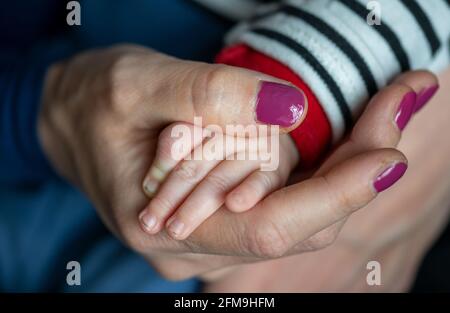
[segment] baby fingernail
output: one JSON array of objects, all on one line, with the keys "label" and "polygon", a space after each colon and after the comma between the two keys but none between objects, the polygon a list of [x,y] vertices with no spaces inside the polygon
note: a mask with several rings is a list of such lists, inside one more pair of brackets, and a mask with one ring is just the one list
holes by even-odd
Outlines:
[{"label": "baby fingernail", "polygon": [[159,186],[160,182],[161,182],[165,179],[166,173],[166,172],[162,170],[158,167],[154,165],[153,164],[150,170],[149,177],[145,179],[143,186],[144,191],[148,197],[153,197],[153,196],[156,192]]},{"label": "baby fingernail", "polygon": [[415,106],[414,111],[415,112],[416,112],[423,108],[435,94],[439,88],[439,87],[440,86],[436,85],[425,89],[421,92],[418,95]]},{"label": "baby fingernail", "polygon": [[144,210],[141,214],[139,218],[143,227],[144,227],[147,232],[152,233],[154,232],[157,221],[156,217],[147,210]]},{"label": "baby fingernail", "polygon": [[262,81],[261,83],[260,90],[257,96],[256,111],[256,119],[260,122],[265,124],[276,125],[283,127],[290,127],[297,123],[301,118],[305,111],[307,101],[303,93],[298,89],[292,86],[273,82]]},{"label": "baby fingernail", "polygon": [[407,164],[402,162],[396,163],[390,166],[386,169],[380,174],[378,175],[373,184],[375,190],[379,193],[387,189],[397,182],[404,174],[407,169]]},{"label": "baby fingernail", "polygon": [[167,173],[160,168],[154,165],[152,165],[150,172],[150,174],[155,180],[160,181],[164,180]]},{"label": "baby fingernail", "polygon": [[395,121],[397,125],[400,130],[404,130],[411,118],[413,113],[415,104],[416,102],[417,96],[415,92],[408,92],[404,97],[398,108],[397,113],[395,117]]},{"label": "baby fingernail", "polygon": [[159,185],[156,181],[152,180],[147,180],[144,184],[144,190],[147,196],[152,197],[155,193]]},{"label": "baby fingernail", "polygon": [[168,230],[173,236],[177,238],[182,236],[183,233],[185,228],[185,224],[179,220],[175,218],[172,222],[170,222],[168,226]]}]

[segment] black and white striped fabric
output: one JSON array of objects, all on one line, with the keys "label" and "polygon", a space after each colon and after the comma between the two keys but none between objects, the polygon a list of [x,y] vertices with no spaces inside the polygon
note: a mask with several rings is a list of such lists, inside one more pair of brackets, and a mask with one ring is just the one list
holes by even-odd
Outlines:
[{"label": "black and white striped fabric", "polygon": [[[369,25],[367,19],[370,12],[370,0],[296,0],[278,1],[228,0],[221,3],[234,3],[234,7],[238,9],[240,3],[247,3],[246,17],[253,17],[237,25],[227,37],[227,42],[231,44],[242,42],[290,67],[294,71],[311,87],[320,102],[332,126],[333,138],[337,141],[350,128],[363,109],[363,105],[376,91],[384,86],[397,74],[412,69],[427,69],[438,71],[448,66],[450,62],[449,42],[450,38],[450,0],[381,0],[375,1],[380,9],[380,25]],[[205,3],[213,0],[200,0]]]}]

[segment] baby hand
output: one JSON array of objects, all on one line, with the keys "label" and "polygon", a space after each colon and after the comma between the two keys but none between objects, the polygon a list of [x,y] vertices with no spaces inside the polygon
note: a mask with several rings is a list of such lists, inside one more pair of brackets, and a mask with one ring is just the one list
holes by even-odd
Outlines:
[{"label": "baby hand", "polygon": [[179,240],[185,239],[204,221],[223,205],[233,212],[242,212],[250,209],[273,191],[285,185],[290,173],[299,161],[297,149],[289,135],[270,134],[262,137],[260,128],[257,137],[239,137],[226,135],[186,123],[174,123],[165,128],[160,134],[155,158],[144,180],[143,187],[146,194],[152,199],[140,216],[141,223],[145,231],[150,234],[156,234],[165,226],[170,236]]}]

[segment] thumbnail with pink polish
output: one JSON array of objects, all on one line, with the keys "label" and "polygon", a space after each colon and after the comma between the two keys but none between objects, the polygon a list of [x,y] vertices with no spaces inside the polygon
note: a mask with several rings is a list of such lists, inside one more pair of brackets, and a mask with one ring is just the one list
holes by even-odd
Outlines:
[{"label": "thumbnail with pink polish", "polygon": [[257,97],[256,110],[256,119],[262,123],[272,125],[277,125],[281,127],[290,127],[300,120],[305,111],[306,99],[303,93],[296,88],[288,85],[263,81],[261,84],[260,90]]},{"label": "thumbnail with pink polish", "polygon": [[387,189],[397,182],[404,174],[406,172],[407,168],[407,164],[403,163],[396,163],[388,168],[379,175],[375,180],[373,185],[377,192],[379,193]]}]

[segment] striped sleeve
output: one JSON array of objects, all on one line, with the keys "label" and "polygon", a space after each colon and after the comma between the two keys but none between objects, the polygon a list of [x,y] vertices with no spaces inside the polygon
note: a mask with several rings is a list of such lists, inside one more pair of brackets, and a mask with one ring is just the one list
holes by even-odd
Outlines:
[{"label": "striped sleeve", "polygon": [[[318,99],[331,125],[333,140],[337,141],[351,128],[369,98],[398,74],[413,69],[427,69],[438,71],[448,66],[450,61],[449,41],[450,37],[450,5],[448,0],[380,0],[376,1],[362,0],[289,0],[237,26],[228,35],[227,40],[229,44],[243,43],[289,67],[307,83]],[[368,20],[374,13],[381,23],[369,23]],[[377,8],[373,10],[374,1]]]}]

